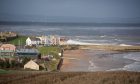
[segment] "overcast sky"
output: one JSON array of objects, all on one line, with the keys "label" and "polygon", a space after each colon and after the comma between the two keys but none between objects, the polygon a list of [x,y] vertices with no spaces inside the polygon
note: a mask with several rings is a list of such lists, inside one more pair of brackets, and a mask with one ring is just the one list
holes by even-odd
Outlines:
[{"label": "overcast sky", "polygon": [[106,20],[104,21],[111,20],[109,21],[117,19],[115,20],[117,21],[122,20],[123,22],[122,18],[126,18],[125,19],[124,21],[131,20],[137,22],[139,22],[140,20],[140,0],[0,0],[0,21],[57,21],[55,22],[64,21],[80,21],[82,20],[94,22],[97,21]]}]

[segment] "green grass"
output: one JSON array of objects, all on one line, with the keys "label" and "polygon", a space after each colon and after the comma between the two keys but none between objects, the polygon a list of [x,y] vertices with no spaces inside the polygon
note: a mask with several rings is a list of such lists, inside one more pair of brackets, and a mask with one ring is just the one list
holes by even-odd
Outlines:
[{"label": "green grass", "polygon": [[56,61],[51,61],[47,62],[47,67],[48,67],[50,71],[57,70],[57,66],[60,60],[60,56],[59,58],[58,53],[60,52],[60,48],[56,46],[52,46],[44,47],[46,46],[42,47],[39,47],[37,48],[43,57],[44,56],[49,55],[53,55],[54,57],[55,59],[56,57]]},{"label": "green grass", "polygon": [[57,46],[51,46],[45,47],[46,46],[42,47],[39,47],[37,48],[42,55],[42,56],[44,55],[53,54],[51,53],[55,54],[58,54],[60,50]]},{"label": "green grass", "polygon": [[18,44],[23,45],[27,44],[26,43],[27,36],[21,36],[17,37],[17,38],[10,41],[8,43],[16,45],[20,45]]},{"label": "green grass", "polygon": [[48,61],[46,62],[46,66],[48,70],[49,71],[53,71],[57,70],[58,61],[60,60],[55,60],[57,61]]},{"label": "green grass", "polygon": [[10,72],[2,69],[0,69],[0,74],[6,74]]}]

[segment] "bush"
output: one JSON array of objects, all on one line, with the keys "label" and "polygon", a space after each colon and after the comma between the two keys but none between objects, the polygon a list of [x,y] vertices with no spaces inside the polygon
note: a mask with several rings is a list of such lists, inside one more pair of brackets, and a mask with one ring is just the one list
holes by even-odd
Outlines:
[{"label": "bush", "polygon": [[22,58],[23,62],[22,60],[22,65],[24,65],[29,61],[32,59],[29,57],[26,57]]},{"label": "bush", "polygon": [[4,68],[5,65],[3,64],[5,64],[4,61],[0,61],[0,68]]},{"label": "bush", "polygon": [[10,64],[9,59],[6,59],[5,62],[5,68],[10,68]]}]

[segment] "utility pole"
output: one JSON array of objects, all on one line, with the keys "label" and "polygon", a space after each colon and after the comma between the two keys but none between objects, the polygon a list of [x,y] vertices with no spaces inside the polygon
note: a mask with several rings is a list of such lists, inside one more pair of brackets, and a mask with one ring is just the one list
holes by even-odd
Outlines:
[{"label": "utility pole", "polygon": [[20,49],[20,40],[18,40],[18,45]]}]

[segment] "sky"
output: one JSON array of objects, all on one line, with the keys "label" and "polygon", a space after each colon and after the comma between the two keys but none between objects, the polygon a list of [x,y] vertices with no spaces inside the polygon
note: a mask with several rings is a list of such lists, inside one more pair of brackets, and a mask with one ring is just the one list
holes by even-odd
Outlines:
[{"label": "sky", "polygon": [[43,22],[125,22],[140,23],[140,0],[0,0],[0,21],[24,21]]}]

